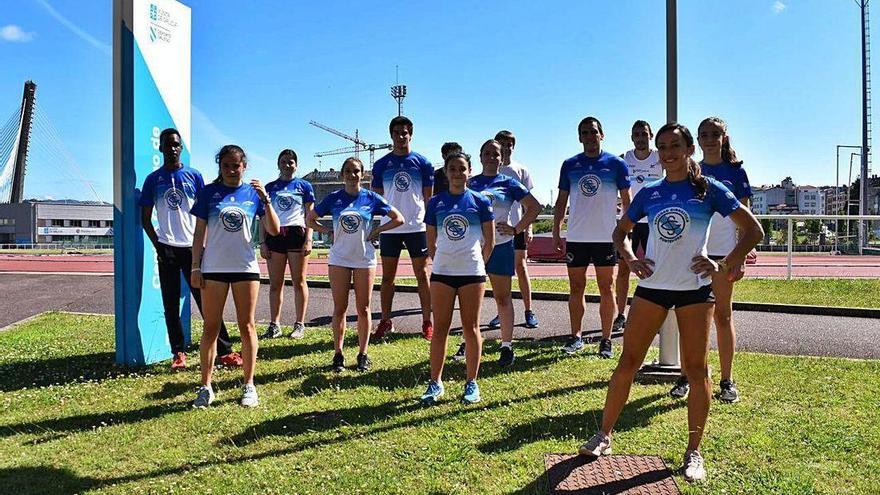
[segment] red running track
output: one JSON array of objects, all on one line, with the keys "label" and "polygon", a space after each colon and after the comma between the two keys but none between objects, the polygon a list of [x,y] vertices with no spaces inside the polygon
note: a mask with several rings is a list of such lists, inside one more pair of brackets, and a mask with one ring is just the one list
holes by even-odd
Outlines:
[{"label": "red running track", "polygon": [[[111,273],[113,272],[113,255],[29,255],[5,254],[0,256],[0,272]],[[857,256],[799,255],[794,258],[793,276],[798,277],[865,278],[880,278],[880,257]],[[785,278],[787,272],[785,256],[759,255],[757,264],[748,266],[745,276],[760,278]],[[566,269],[565,264],[549,263],[529,263],[530,277],[551,278],[566,278]],[[309,275],[327,275],[327,258],[310,258],[309,263]],[[398,275],[405,277],[414,275],[409,258],[401,258]],[[268,274],[264,261],[260,260],[262,274]],[[380,265],[377,273],[382,273]]]}]

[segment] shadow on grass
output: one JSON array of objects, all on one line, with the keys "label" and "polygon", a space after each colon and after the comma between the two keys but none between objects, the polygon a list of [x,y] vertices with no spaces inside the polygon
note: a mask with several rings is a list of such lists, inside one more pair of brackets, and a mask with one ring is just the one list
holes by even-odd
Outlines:
[{"label": "shadow on grass", "polygon": [[45,466],[23,466],[10,468],[0,468],[0,480],[3,480],[3,491],[10,494],[23,495],[35,494],[44,495],[64,495],[74,493],[81,493],[97,487],[106,482],[92,478],[78,476],[68,469]]},{"label": "shadow on grass", "polygon": [[[599,409],[563,415],[545,417],[504,430],[504,436],[494,441],[485,443],[476,447],[479,451],[489,454],[516,450],[531,443],[548,439],[564,437],[578,430],[584,423],[584,417],[601,417],[603,411]],[[658,414],[687,405],[685,401],[677,401],[657,402],[666,396],[662,392],[628,402],[614,429],[618,432],[646,426]],[[586,431],[583,440],[588,439],[595,431]]]},{"label": "shadow on grass", "polygon": [[[391,317],[421,315],[423,311],[419,308],[412,308],[396,310],[391,312]],[[329,326],[332,321],[332,316],[320,316],[310,320],[309,325],[312,326]],[[346,317],[346,323],[357,323],[357,318],[356,314],[348,314]],[[381,312],[372,312],[371,315],[373,322],[378,322],[381,318]],[[350,306],[349,311],[354,310]]]},{"label": "shadow on grass", "polygon": [[137,368],[124,367],[115,363],[115,354],[111,352],[95,352],[97,353],[27,361],[17,361],[9,363],[0,364],[0,392],[10,392],[28,388],[34,388],[60,384],[72,384],[88,382],[98,382],[125,376],[139,376],[150,373],[156,373],[160,368],[156,365]]}]

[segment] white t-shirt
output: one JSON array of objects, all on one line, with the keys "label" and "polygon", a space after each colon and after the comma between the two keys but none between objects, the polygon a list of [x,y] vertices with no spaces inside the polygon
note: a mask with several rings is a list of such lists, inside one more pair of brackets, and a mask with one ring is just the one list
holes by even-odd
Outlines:
[{"label": "white t-shirt", "polygon": [[569,192],[569,207],[568,228],[566,238],[568,242],[591,242],[608,243],[612,242],[612,233],[617,223],[617,210],[618,190],[628,189],[630,185],[628,166],[624,160],[603,150],[598,157],[587,157],[583,152],[563,162],[560,174],[559,189]]},{"label": "white t-shirt", "polygon": [[[534,188],[534,183],[526,167],[520,163],[513,161],[509,165],[503,166],[499,171],[500,173],[508,175],[519,181],[523,185],[530,191]],[[516,226],[522,218],[522,207],[519,202],[515,202],[510,211],[510,221],[512,226]]]},{"label": "white t-shirt", "polygon": [[245,183],[236,188],[229,187],[218,183],[211,183],[200,191],[192,208],[192,214],[207,221],[206,241],[201,266],[202,273],[260,273],[255,250],[252,241],[256,220],[265,214],[264,207],[257,192],[249,183]]},{"label": "white t-shirt", "polygon": [[436,250],[432,266],[432,273],[453,276],[485,276],[486,272],[482,255],[482,223],[494,219],[490,202],[485,196],[466,188],[463,194],[453,195],[446,191],[432,197],[428,202],[425,219],[426,224],[437,228]]},{"label": "white t-shirt", "polygon": [[[639,160],[636,156],[634,150],[630,150],[623,156],[629,168],[631,187],[631,196],[634,197],[646,184],[663,178],[664,174],[662,166],[659,161],[659,156],[657,150],[652,150],[649,155],[645,160]],[[644,218],[638,223],[646,223],[648,219]]]},{"label": "white t-shirt", "polygon": [[[424,216],[426,199],[423,194],[423,187],[433,186],[434,176],[434,169],[430,162],[424,156],[411,151],[407,156],[400,156],[390,153],[376,161],[372,171],[373,175],[371,184],[374,189],[382,187],[384,199],[401,213],[404,219],[404,224],[383,233],[402,233],[421,232],[425,231]],[[380,220],[383,225],[388,222],[388,217]]]}]

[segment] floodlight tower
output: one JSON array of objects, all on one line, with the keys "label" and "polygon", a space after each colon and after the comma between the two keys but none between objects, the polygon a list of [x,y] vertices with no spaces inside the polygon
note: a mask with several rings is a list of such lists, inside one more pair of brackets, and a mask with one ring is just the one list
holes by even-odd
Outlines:
[{"label": "floodlight tower", "polygon": [[406,95],[407,89],[406,85],[395,85],[391,87],[391,94],[393,98],[397,101],[398,105],[398,116],[402,116],[402,102]]}]

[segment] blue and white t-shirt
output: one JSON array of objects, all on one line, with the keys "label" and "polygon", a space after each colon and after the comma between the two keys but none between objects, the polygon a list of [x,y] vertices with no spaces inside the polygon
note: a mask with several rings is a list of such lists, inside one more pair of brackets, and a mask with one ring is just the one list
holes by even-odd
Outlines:
[{"label": "blue and white t-shirt", "polygon": [[[643,186],[647,184],[663,178],[664,173],[657,150],[652,150],[647,158],[643,160],[638,159],[635,154],[635,150],[630,150],[623,157],[629,168],[631,184],[631,194],[633,198]],[[641,223],[648,222],[644,218]]]},{"label": "blue and white t-shirt", "polygon": [[695,188],[688,180],[670,182],[665,179],[645,185],[636,195],[627,211],[627,215],[631,221],[636,222],[647,215],[650,229],[646,257],[655,262],[653,275],[639,281],[638,285],[646,288],[672,290],[694,290],[711,283],[711,278],[701,279],[699,275],[690,270],[693,256],[706,255],[706,245],[710,223],[714,213],[726,217],[741,206],[733,194],[721,183],[709,178],[709,187],[703,200],[696,199]]},{"label": "blue and white t-shirt", "polygon": [[376,193],[362,188],[356,196],[349,195],[343,188],[328,195],[314,208],[317,216],[332,215],[334,236],[328,259],[328,264],[350,268],[368,268],[376,266],[375,250],[371,242],[367,241],[372,228],[373,215],[386,216],[391,210],[391,206],[383,197]]},{"label": "blue and white t-shirt", "polygon": [[437,227],[436,250],[432,266],[432,273],[454,276],[486,276],[481,246],[483,242],[482,223],[494,219],[489,199],[485,196],[466,188],[462,194],[454,195],[446,191],[432,197],[428,203],[425,218],[425,224]]},{"label": "blue and white t-shirt", "polygon": [[[423,156],[412,151],[407,156],[400,156],[390,153],[376,161],[373,167],[371,184],[373,188],[382,188],[384,196],[388,203],[400,211],[404,219],[404,224],[384,233],[405,233],[425,231],[424,217],[426,199],[423,195],[423,187],[433,186],[434,170],[430,162]],[[387,223],[388,219],[381,219],[381,224]]]},{"label": "blue and white t-shirt", "polygon": [[569,192],[569,209],[567,242],[612,242],[612,233],[617,223],[617,210],[618,190],[628,189],[630,185],[628,166],[624,160],[603,150],[598,157],[587,157],[583,152],[564,161],[560,172],[559,189]]},{"label": "blue and white t-shirt", "polygon": [[149,174],[145,179],[139,203],[140,207],[154,206],[158,223],[156,231],[159,242],[167,245],[181,247],[192,247],[193,236],[196,220],[190,213],[197,194],[204,188],[204,181],[202,175],[196,170],[187,166],[183,166],[173,171],[169,171],[163,166]]},{"label": "blue and white t-shirt", "polygon": [[202,273],[260,273],[252,238],[257,217],[265,215],[264,207],[256,190],[248,182],[236,187],[227,187],[221,183],[210,183],[199,192],[191,211],[194,216],[207,221],[206,239],[201,268]]},{"label": "blue and white t-shirt", "polygon": [[[710,165],[700,162],[702,175],[713,178],[721,183],[732,192],[738,200],[749,198],[753,195],[746,172],[742,167],[735,167],[727,162],[715,165]],[[722,217],[716,214],[711,224],[707,248],[710,256],[725,256],[733,250],[737,241],[735,224],[731,219]]]},{"label": "blue and white t-shirt", "polygon": [[[478,175],[471,178],[468,183],[469,188],[486,196],[490,201],[496,224],[504,223],[514,226],[511,222],[511,210],[515,202],[520,201],[530,194],[524,185],[517,180],[507,175],[500,173],[494,176]],[[513,236],[496,231],[495,242],[496,246],[512,241]]]},{"label": "blue and white t-shirt", "polygon": [[309,182],[299,178],[294,178],[287,181],[278,179],[266,184],[265,189],[279,218],[280,226],[294,226],[305,227],[305,204],[314,203],[315,199],[313,188]]}]

